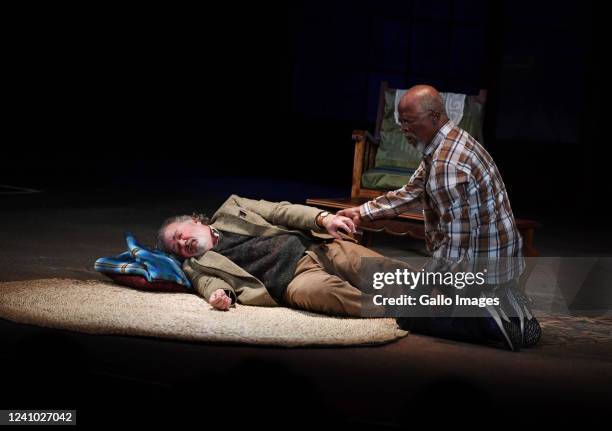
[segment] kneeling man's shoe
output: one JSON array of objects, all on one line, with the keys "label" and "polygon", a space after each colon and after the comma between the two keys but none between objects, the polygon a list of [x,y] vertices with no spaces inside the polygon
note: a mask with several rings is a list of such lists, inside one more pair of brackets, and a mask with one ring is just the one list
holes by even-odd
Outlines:
[{"label": "kneeling man's shoe", "polygon": [[497,292],[500,301],[500,305],[487,305],[485,308],[486,314],[481,321],[481,328],[484,338],[491,341],[501,342],[506,349],[513,351],[520,351],[523,341],[523,337],[520,325],[511,318],[517,315],[516,303],[503,292]]},{"label": "kneeling man's shoe", "polygon": [[542,331],[539,323],[532,311],[530,307],[530,300],[524,292],[517,288],[513,288],[509,290],[509,295],[513,296],[518,306],[520,313],[518,317],[520,324],[522,335],[522,347],[531,347],[537,344],[541,337]]}]

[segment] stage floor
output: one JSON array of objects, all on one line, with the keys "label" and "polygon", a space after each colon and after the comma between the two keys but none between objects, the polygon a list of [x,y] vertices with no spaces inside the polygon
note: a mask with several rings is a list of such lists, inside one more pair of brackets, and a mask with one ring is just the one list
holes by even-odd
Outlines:
[{"label": "stage floor", "polygon": [[[493,413],[511,408],[535,409],[555,422],[568,415],[603,414],[612,399],[612,343],[575,342],[563,345],[542,345],[515,354],[494,348],[412,334],[394,343],[376,347],[297,349],[198,344],[135,337],[97,336],[59,331],[0,321],[0,358],[3,370],[11,370],[3,383],[1,408],[81,408],[83,422],[114,422],[102,413],[114,410],[135,423],[155,420],[140,417],[138,411],[157,411],[162,422],[200,414],[204,423],[209,409],[231,417],[228,422],[267,422],[287,417],[307,423],[358,424],[392,427],[410,424],[417,412],[478,410]],[[163,218],[177,213],[206,212],[210,215],[229,194],[303,203],[307,197],[337,194],[338,190],[287,183],[273,187],[271,182],[230,178],[189,183],[113,185],[78,189],[50,189],[39,192],[0,195],[1,211],[0,281],[59,277],[85,279],[103,279],[93,268],[94,259],[124,251],[124,232],[130,231],[144,244],[154,243],[157,226]],[[536,241],[543,255],[590,256],[610,255],[601,232],[576,229],[543,219]],[[406,246],[394,239],[379,239],[373,246],[383,254],[399,255],[422,248],[417,242]]]}]

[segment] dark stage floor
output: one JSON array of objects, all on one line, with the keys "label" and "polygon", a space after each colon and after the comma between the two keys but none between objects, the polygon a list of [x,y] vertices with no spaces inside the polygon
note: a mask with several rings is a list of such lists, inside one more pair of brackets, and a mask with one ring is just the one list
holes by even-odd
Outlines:
[{"label": "dark stage floor", "polygon": [[[290,419],[298,423],[397,427],[425,419],[431,422],[471,420],[477,415],[497,418],[507,424],[538,414],[545,420],[561,423],[569,417],[582,419],[586,425],[595,416],[604,416],[612,398],[612,343],[585,343],[572,345],[540,346],[516,354],[490,347],[415,335],[387,345],[374,347],[293,349],[198,344],[133,337],[97,336],[32,327],[2,320],[0,324],[0,358],[4,375],[0,408],[39,408],[78,409],[79,424],[115,423],[117,415],[133,423],[167,424],[192,419],[223,424],[250,423],[272,424]],[[56,277],[102,279],[92,268],[95,258],[117,254],[125,249],[123,234],[129,230],[144,244],[153,244],[157,226],[163,218],[181,212],[204,211],[210,214],[231,192],[250,197],[303,202],[307,197],[344,196],[348,191],[301,183],[243,178],[220,178],[211,180],[81,187],[52,186],[39,193],[15,193],[6,187],[0,195],[2,238],[0,253],[0,281],[6,281]],[[562,220],[546,219],[536,235],[536,244],[544,256],[601,256],[611,254],[607,234],[591,226],[574,226]],[[403,254],[404,243],[379,237],[374,247],[386,254]],[[422,245],[411,243],[406,247],[417,251]]]}]

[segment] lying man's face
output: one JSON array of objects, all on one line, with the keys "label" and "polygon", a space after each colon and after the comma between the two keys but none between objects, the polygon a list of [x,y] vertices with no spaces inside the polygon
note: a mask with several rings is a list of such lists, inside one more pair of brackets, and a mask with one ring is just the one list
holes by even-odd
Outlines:
[{"label": "lying man's face", "polygon": [[163,237],[166,248],[175,254],[184,258],[188,258],[202,255],[212,247],[212,241],[210,228],[198,221],[190,220],[172,223],[165,228]]}]

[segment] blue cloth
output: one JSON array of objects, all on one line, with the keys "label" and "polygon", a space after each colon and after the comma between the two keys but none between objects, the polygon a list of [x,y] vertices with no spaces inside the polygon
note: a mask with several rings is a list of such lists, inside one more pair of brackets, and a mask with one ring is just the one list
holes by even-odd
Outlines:
[{"label": "blue cloth", "polygon": [[97,272],[135,275],[144,276],[149,282],[162,281],[166,281],[173,282],[191,289],[191,283],[182,270],[181,263],[171,255],[159,250],[151,250],[144,247],[139,244],[131,233],[126,233],[126,241],[128,250],[114,257],[103,257],[96,260],[94,267]]}]

